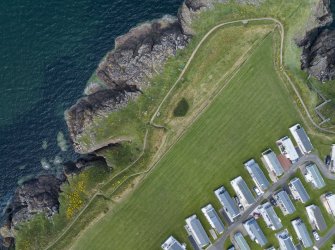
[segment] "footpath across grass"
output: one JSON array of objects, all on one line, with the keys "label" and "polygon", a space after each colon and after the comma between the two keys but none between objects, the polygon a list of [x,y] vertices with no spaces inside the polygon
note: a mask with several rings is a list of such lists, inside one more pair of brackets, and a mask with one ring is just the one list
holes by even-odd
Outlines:
[{"label": "footpath across grass", "polygon": [[[157,249],[167,235],[173,233],[182,240],[186,241],[185,233],[182,226],[185,217],[194,212],[200,213],[200,207],[210,200],[219,209],[212,192],[216,185],[227,184],[233,175],[241,174],[251,186],[251,181],[242,166],[242,161],[249,157],[258,157],[263,147],[274,146],[274,140],[287,132],[286,127],[300,120],[289,95],[278,78],[272,78],[275,73],[272,67],[274,62],[258,51],[259,58],[255,58],[247,64],[226,90],[217,99],[215,103],[184,136],[175,149],[171,150],[153,173],[149,176],[147,184],[143,184],[140,189],[125,202],[114,207],[113,202],[101,199],[94,201],[78,220],[56,243],[52,245],[52,249],[61,249],[78,239],[75,246],[79,249],[83,248],[104,249]],[[301,30],[306,19],[317,0],[300,1],[268,0],[258,6],[236,4],[234,0],[227,4],[220,4],[210,11],[201,13],[200,17],[193,22],[197,34],[185,50],[179,51],[176,57],[168,59],[163,72],[152,79],[152,84],[146,93],[123,110],[96,122],[94,127],[90,128],[82,139],[82,143],[86,146],[120,136],[130,138],[132,142],[113,151],[107,150],[100,152],[114,169],[112,176],[126,167],[141,152],[143,139],[148,121],[159,103],[175,81],[193,50],[205,33],[216,24],[243,18],[272,16],[283,22],[285,29],[285,66],[291,71],[296,73],[292,68],[298,68],[300,52],[292,42],[297,30]],[[222,55],[212,73],[208,71],[199,77],[191,72],[182,81],[183,86],[172,94],[175,100],[168,100],[162,111],[157,123],[167,123],[170,133],[174,133],[179,121],[191,115],[202,94],[208,92],[208,83],[222,83],[215,77],[228,71],[244,52],[250,41],[257,41],[259,33],[247,34],[242,28],[250,28],[250,23],[244,27],[240,26],[230,27],[231,33],[227,35],[228,26],[220,32],[227,37],[221,37],[218,31],[208,40],[217,42],[217,48],[207,41],[207,49],[214,48],[208,55],[203,47],[197,61],[192,61],[193,67],[205,69],[209,56]],[[69,206],[68,202],[65,198],[61,203],[60,216],[55,217],[54,223],[49,231],[44,218],[41,224],[38,220],[22,227],[18,234],[17,241],[29,249],[42,249],[56,238],[71,220],[64,220],[65,209]],[[148,150],[137,164],[123,175],[103,186],[102,191],[107,197],[128,174],[147,169],[152,156],[160,145],[163,130],[151,130],[156,135],[148,140]],[[322,156],[329,152],[329,137],[315,136],[315,129],[305,126]],[[183,97],[187,97],[189,108],[185,116],[167,121],[166,113],[172,114],[176,105]],[[112,211],[97,224],[84,233],[89,222],[112,206]],[[193,94],[184,87],[190,79],[202,88],[193,88]],[[82,208],[94,190],[87,191]],[[265,22],[254,25],[259,28],[269,24]],[[200,216],[201,220],[207,228],[204,218]],[[29,229],[31,225],[36,225],[33,231]],[[262,49],[271,49],[269,44]],[[118,190],[124,190],[128,186],[123,186]],[[241,44],[238,38],[247,42]],[[176,152],[182,148],[187,151]],[[184,181],[190,185],[178,183]],[[171,144],[175,141],[169,137]],[[67,189],[72,189],[71,183]],[[268,66],[271,70],[268,75]],[[192,96],[185,95],[183,91]]]},{"label": "footpath across grass", "polygon": [[223,184],[232,192],[229,180],[241,174],[251,186],[251,179],[243,167],[243,162],[252,157],[259,159],[260,153],[267,147],[275,148],[274,141],[288,132],[288,127],[297,122],[301,122],[299,116],[286,88],[278,76],[274,66],[274,56],[272,36],[268,36],[256,50],[252,56],[242,67],[240,71],[227,87],[214,101],[205,113],[192,125],[181,139],[168,153],[138,189],[126,200],[117,206],[101,220],[86,231],[74,245],[74,249],[157,249],[162,242],[168,235],[173,234],[186,243],[186,234],[183,227],[185,218],[195,212],[204,221],[199,209],[210,201],[215,207],[219,207],[213,193],[214,189]]}]

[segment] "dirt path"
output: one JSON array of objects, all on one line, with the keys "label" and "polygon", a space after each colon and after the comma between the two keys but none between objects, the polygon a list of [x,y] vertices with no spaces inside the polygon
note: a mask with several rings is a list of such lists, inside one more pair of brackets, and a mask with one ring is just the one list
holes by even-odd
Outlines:
[{"label": "dirt path", "polygon": [[[271,21],[279,25],[280,29],[281,42],[280,43],[280,67],[281,71],[287,79],[302,105],[302,106],[308,117],[308,118],[313,126],[321,131],[333,134],[335,134],[335,131],[330,130],[322,128],[315,123],[312,118],[301,96],[296,87],[288,75],[285,71],[283,65],[283,50],[285,34],[284,28],[282,23],[278,20],[274,18],[269,17],[259,18],[244,19],[226,22],[219,24],[215,26],[209,31],[205,34],[196,47],[193,51],[184,68],[177,79],[168,92],[164,97],[162,101],[158,106],[156,110],[150,120],[150,126],[147,128],[143,143],[143,147],[141,152],[137,159],[130,164],[130,165],[120,172],[106,183],[103,185],[106,185],[112,181],[117,177],[128,170],[133,166],[141,159],[145,152],[147,145],[147,139],[150,127],[159,128],[165,128],[163,126],[155,124],[154,121],[159,113],[161,108],[168,98],[172,93],[177,85],[181,80],[188,69],[193,59],[197,53],[200,48],[210,35],[218,29],[225,26],[239,23],[243,25],[249,22]],[[99,191],[92,196],[92,197],[82,210],[54,241],[49,244],[44,250],[47,250],[53,247],[71,228],[74,224],[98,195],[102,195],[103,194]],[[179,140],[182,135],[182,133],[178,138],[176,142],[172,144],[166,152],[159,157],[157,161],[152,164],[147,170],[138,172],[128,176],[128,177],[115,188],[112,194],[117,191],[120,186],[132,177],[150,173],[169,150]],[[235,71],[233,75],[229,81],[236,73]],[[303,115],[299,109],[300,114]],[[222,91],[223,87],[220,91]]]}]

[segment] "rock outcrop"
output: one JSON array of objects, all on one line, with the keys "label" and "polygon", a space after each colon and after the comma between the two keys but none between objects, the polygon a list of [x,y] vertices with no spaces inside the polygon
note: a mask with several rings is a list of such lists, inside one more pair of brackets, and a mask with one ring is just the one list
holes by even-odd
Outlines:
[{"label": "rock outcrop", "polygon": [[30,219],[37,214],[44,213],[47,217],[51,217],[53,215],[58,212],[59,204],[58,200],[60,191],[61,191],[60,187],[62,183],[66,180],[64,176],[58,178],[52,175],[41,175],[24,183],[19,187],[17,189],[15,193],[11,203],[7,211],[9,215],[9,220],[12,226],[16,227],[15,226]]},{"label": "rock outcrop", "polygon": [[17,188],[15,193],[6,211],[6,220],[0,229],[0,250],[3,245],[6,249],[14,245],[15,230],[17,226],[24,222],[28,221],[37,214],[44,214],[47,218],[51,218],[54,214],[58,213],[60,204],[58,199],[61,191],[61,185],[66,182],[68,178],[78,174],[86,169],[90,167],[107,166],[106,160],[102,156],[97,156],[92,154],[81,157],[74,162],[68,162],[64,163],[64,169],[63,173],[57,177],[53,175],[41,175],[25,182]]},{"label": "rock outcrop", "polygon": [[185,0],[179,10],[177,15],[179,22],[184,34],[190,36],[194,35],[195,33],[191,26],[192,24],[192,20],[202,11],[209,9],[213,7],[214,1],[212,0]]},{"label": "rock outcrop", "polygon": [[67,177],[79,174],[79,173],[92,166],[96,167],[97,166],[107,166],[107,164],[105,158],[103,157],[92,154],[80,158],[74,162],[71,161],[69,162],[64,163],[64,173],[66,176]]},{"label": "rock outcrop", "polygon": [[[94,118],[99,117],[103,117],[107,114],[119,110],[132,100],[144,92],[149,85],[150,80],[154,74],[160,73],[166,60],[170,57],[175,55],[177,51],[185,48],[194,32],[191,28],[192,19],[200,12],[214,6],[213,3],[218,0],[186,0],[181,7],[178,13],[178,17],[165,16],[161,19],[142,24],[132,29],[125,35],[116,38],[114,51],[109,52],[96,71],[96,76],[100,79],[99,83],[95,82],[89,83],[85,92],[88,95],[82,98],[64,114],[66,119],[70,134],[72,140],[76,151],[80,153],[90,153],[94,150],[84,148],[78,143],[81,135],[85,129],[92,124]],[[222,0],[218,2],[225,2]]]},{"label": "rock outcrop", "polygon": [[[150,81],[154,74],[161,72],[166,61],[170,57],[175,55],[177,51],[185,48],[194,33],[192,26],[192,21],[201,12],[214,7],[216,3],[224,3],[229,0],[185,0],[180,8],[176,17],[166,16],[160,19],[150,22],[142,24],[132,29],[126,34],[116,38],[114,50],[108,53],[95,72],[99,80],[94,82],[89,83],[84,92],[86,96],[82,98],[65,113],[65,115],[71,138],[73,142],[75,150],[79,153],[91,153],[97,148],[87,148],[80,144],[80,138],[83,131],[93,123],[93,119],[106,116],[108,113],[116,111],[125,106],[132,100],[144,92],[149,85]],[[264,0],[235,0],[240,3],[253,4],[259,4]]]},{"label": "rock outcrop", "polygon": [[318,27],[323,27],[329,25],[333,22],[333,17],[330,6],[330,0],[320,0],[315,9],[314,12],[315,23],[316,23]]},{"label": "rock outcrop", "polygon": [[303,38],[297,41],[297,45],[303,48],[301,59],[301,66],[302,70],[306,70],[308,73],[322,82],[335,79],[335,30],[330,27],[333,22],[333,17],[330,8],[330,0],[320,0],[320,1],[316,8],[312,23],[314,24],[313,28],[308,30]]},{"label": "rock outcrop", "polygon": [[81,134],[92,122],[94,118],[104,116],[108,113],[118,110],[125,106],[131,100],[135,98],[143,92],[149,83],[149,79],[155,74],[161,71],[164,64],[168,57],[175,55],[177,50],[185,48],[189,40],[189,36],[185,35],[179,23],[178,19],[170,17],[163,17],[165,18],[148,23],[143,24],[130,30],[127,34],[119,37],[115,41],[115,49],[106,56],[97,69],[96,73],[103,83],[98,88],[96,84],[90,88],[91,94],[82,98],[66,112],[66,119],[70,134],[75,146],[75,150],[80,153],[88,153],[91,151],[81,148],[77,141]]},{"label": "rock outcrop", "polygon": [[321,30],[317,29],[309,33],[305,42],[305,44],[302,44],[303,48],[303,52],[301,58],[301,68],[306,71],[311,75],[315,77],[322,82],[335,79],[335,30],[331,30],[326,28]]}]

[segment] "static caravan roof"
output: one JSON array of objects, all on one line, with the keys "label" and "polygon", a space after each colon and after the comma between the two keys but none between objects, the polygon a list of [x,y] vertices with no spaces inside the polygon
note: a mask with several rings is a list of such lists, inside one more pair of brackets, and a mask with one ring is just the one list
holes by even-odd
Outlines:
[{"label": "static caravan roof", "polygon": [[234,239],[238,247],[238,249],[243,250],[250,250],[250,248],[246,241],[241,232],[238,232],[234,234]]},{"label": "static caravan roof", "polygon": [[290,188],[291,188],[295,191],[296,191],[298,195],[300,200],[304,203],[308,201],[310,198],[310,197],[303,185],[300,179],[296,177],[290,181]]},{"label": "static caravan roof", "polygon": [[328,205],[330,209],[332,214],[335,216],[335,195],[333,193],[329,193],[325,195],[326,200]]},{"label": "static caravan roof", "polygon": [[276,238],[277,238],[280,244],[280,249],[289,250],[296,250],[296,248],[293,243],[291,238],[287,230],[284,230],[276,234]]},{"label": "static caravan roof", "polygon": [[208,204],[208,205],[204,207],[201,209],[206,218],[214,230],[215,229],[220,235],[224,230],[224,226],[223,222],[222,222],[214,208],[211,204]]},{"label": "static caravan roof", "polygon": [[275,153],[270,149],[268,149],[262,153],[262,156],[268,168],[274,172],[276,176],[278,176],[282,175],[284,171],[283,168],[280,163]]},{"label": "static caravan roof", "polygon": [[313,226],[313,223],[317,229],[321,231],[322,231],[328,228],[327,227],[325,220],[319,207],[313,204],[314,205],[307,206],[306,209],[308,216],[309,220]]},{"label": "static caravan roof", "polygon": [[225,188],[223,186],[218,189],[214,191],[215,194],[218,199],[222,205],[227,215],[231,221],[233,221],[235,217],[239,216],[240,212],[236,204],[231,197]]},{"label": "static caravan roof", "polygon": [[292,162],[296,162],[299,158],[299,156],[291,140],[287,135],[276,142],[278,147],[279,148],[281,153]]},{"label": "static caravan roof", "polygon": [[289,129],[294,138],[298,145],[298,146],[302,153],[307,154],[305,153],[310,153],[313,149],[313,147],[308,136],[307,135],[304,129],[300,124],[296,124]]},{"label": "static caravan roof", "polygon": [[196,215],[192,215],[185,220],[194,238],[199,246],[203,247],[211,243],[202,225],[198,219]]},{"label": "static caravan roof", "polygon": [[306,169],[308,173],[311,177],[312,178],[312,182],[316,188],[320,189],[324,187],[326,185],[324,180],[318,168],[315,164],[311,164],[307,166]]},{"label": "static caravan roof", "polygon": [[185,250],[185,247],[180,243],[172,236],[170,236],[161,246],[162,249],[165,250]]},{"label": "static caravan roof", "polygon": [[335,160],[335,144],[332,144],[331,149],[331,158],[334,162]]},{"label": "static caravan roof", "polygon": [[262,216],[266,223],[268,227],[272,228],[273,230],[277,230],[281,228],[282,226],[281,220],[280,219],[277,215],[274,209],[270,203],[268,202],[267,202],[260,206],[260,211],[262,215]]},{"label": "static caravan roof", "polygon": [[298,237],[302,242],[305,248],[311,247],[313,244],[312,240],[309,234],[308,233],[307,229],[305,225],[301,219],[299,218],[297,219],[296,219],[291,222]]},{"label": "static caravan roof", "polygon": [[245,228],[252,240],[254,240],[261,246],[262,246],[266,245],[268,241],[258,224],[256,220],[253,218],[252,218],[243,223],[243,224]]},{"label": "static caravan roof", "polygon": [[282,190],[283,191],[278,192],[275,197],[276,197],[277,201],[281,204],[285,211],[282,212],[289,214],[290,214],[294,213],[296,209],[295,208],[293,204],[286,191]]},{"label": "static caravan roof", "polygon": [[241,199],[242,200],[249,205],[250,205],[255,202],[255,199],[247,185],[241,176],[239,176],[231,181],[231,185],[232,185],[235,191]]},{"label": "static caravan roof", "polygon": [[253,180],[257,186],[260,190],[264,191],[268,188],[270,184],[263,172],[260,168],[259,166],[253,158],[245,163],[244,164],[249,173],[253,179]]}]

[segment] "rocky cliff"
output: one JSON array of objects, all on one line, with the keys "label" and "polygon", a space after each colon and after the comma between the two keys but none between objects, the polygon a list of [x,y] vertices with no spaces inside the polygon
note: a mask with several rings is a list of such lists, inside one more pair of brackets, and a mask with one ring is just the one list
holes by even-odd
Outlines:
[{"label": "rocky cliff", "polygon": [[305,36],[297,41],[298,46],[302,47],[303,49],[301,57],[301,68],[306,71],[311,75],[315,77],[322,82],[335,79],[335,30],[330,26],[333,26],[333,18],[330,7],[330,0],[321,0],[315,9],[312,23],[315,24],[306,32]]},{"label": "rocky cliff", "polygon": [[60,188],[61,184],[66,180],[64,176],[56,177],[52,175],[41,175],[22,184],[16,191],[7,212],[9,213],[10,219],[13,226],[15,226],[22,222],[26,221],[30,219],[35,215],[39,213],[44,213],[47,217],[51,217],[53,214],[58,212],[59,204],[58,197],[59,199]]},{"label": "rocky cliff", "polygon": [[[104,117],[108,113],[116,111],[125,106],[132,100],[145,92],[153,75],[159,73],[163,68],[164,64],[168,58],[175,55],[177,51],[185,48],[194,33],[192,26],[192,21],[200,12],[214,7],[215,3],[225,3],[230,0],[185,0],[180,8],[176,17],[166,16],[160,19],[142,24],[132,29],[126,34],[116,38],[114,50],[107,54],[96,70],[96,75],[99,80],[94,81],[89,83],[84,92],[86,96],[82,97],[78,102],[65,112],[65,116],[71,137],[75,150],[79,153],[92,153],[94,149],[83,148],[80,144],[78,140],[85,129],[91,125],[95,117]],[[259,5],[264,0],[236,0],[238,3]]]},{"label": "rocky cliff", "polygon": [[96,74],[99,79],[99,83],[95,82],[89,83],[85,91],[86,95],[82,98],[65,113],[66,119],[70,134],[72,140],[76,151],[80,153],[88,153],[93,150],[87,149],[83,149],[77,140],[83,132],[92,122],[95,117],[102,117],[111,112],[117,111],[146,90],[153,75],[159,73],[163,68],[164,64],[168,58],[175,55],[177,51],[185,48],[193,34],[191,27],[192,19],[201,11],[213,7],[213,3],[217,0],[186,0],[182,5],[178,13],[178,17],[165,16],[161,19],[142,24],[132,29],[126,34],[116,38],[114,50],[110,52],[100,64],[96,70]]},{"label": "rocky cliff", "polygon": [[27,221],[37,214],[43,213],[46,217],[51,218],[56,212],[57,214],[60,205],[58,200],[61,189],[61,185],[67,180],[64,175],[57,177],[53,175],[42,175],[25,182],[17,188],[11,202],[6,211],[7,220],[4,225],[0,229],[0,249],[7,249],[14,246],[14,239],[15,235],[14,231],[16,226],[23,222]]},{"label": "rocky cliff", "polygon": [[94,155],[88,155],[78,159],[74,162],[68,162],[64,163],[64,173],[58,176],[50,175],[41,175],[25,182],[17,188],[11,202],[6,210],[7,220],[4,225],[0,229],[0,246],[9,247],[14,244],[14,231],[18,225],[31,219],[37,214],[44,214],[47,218],[51,218],[54,214],[58,213],[60,204],[59,201],[59,195],[61,191],[61,186],[66,182],[68,177],[78,174],[82,171],[92,166],[103,165],[107,166],[105,159],[102,157]]}]

